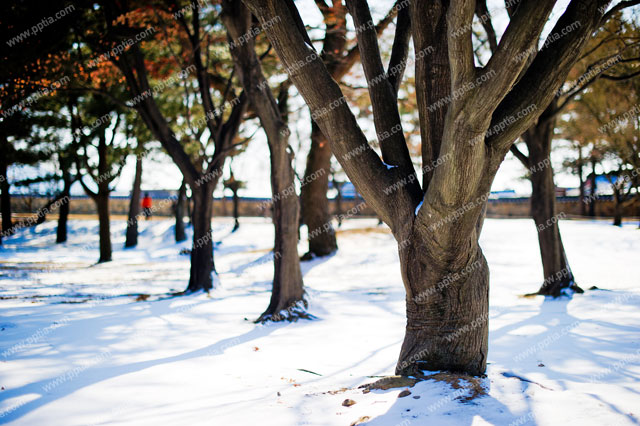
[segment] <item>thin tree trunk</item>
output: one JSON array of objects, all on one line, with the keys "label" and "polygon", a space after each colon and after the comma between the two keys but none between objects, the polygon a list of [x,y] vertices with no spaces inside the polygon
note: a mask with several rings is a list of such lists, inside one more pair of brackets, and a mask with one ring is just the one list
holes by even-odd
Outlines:
[{"label": "thin tree trunk", "polygon": [[529,152],[529,168],[532,187],[531,204],[531,214],[536,227],[543,268],[544,280],[538,292],[539,294],[559,297],[564,289],[571,288],[579,292],[583,292],[575,283],[574,277],[570,268],[562,241],[558,223],[559,219],[556,209],[556,199],[553,168],[552,168],[550,155],[555,121],[551,119],[541,121],[541,122],[527,131],[523,136]]},{"label": "thin tree trunk", "polygon": [[57,225],[56,236],[56,243],[58,244],[63,243],[67,241],[67,228],[68,218],[70,211],[70,205],[71,201],[70,194],[70,189],[73,182],[70,177],[65,175],[64,178],[63,197],[67,197],[67,201],[60,205],[58,213],[59,213]]},{"label": "thin tree trunk", "polygon": [[99,263],[111,261],[112,257],[112,250],[110,234],[110,222],[109,199],[110,192],[108,175],[110,171],[109,169],[108,150],[104,127],[99,137],[98,152],[99,157],[98,162],[98,179],[96,183],[98,187],[98,191],[95,198],[97,207],[99,222],[99,240],[100,252]]},{"label": "thin tree trunk", "polygon": [[315,122],[312,122],[311,143],[311,148],[307,158],[307,164],[304,177],[304,184],[301,189],[301,195],[303,222],[307,225],[309,237],[309,251],[303,259],[310,259],[316,256],[326,256],[337,250],[337,243],[334,230],[331,224],[331,216],[329,212],[329,204],[327,196],[330,166],[332,153],[328,142]]},{"label": "thin tree trunk", "polygon": [[183,180],[178,192],[175,208],[175,242],[181,242],[187,239],[186,238],[184,220],[184,215],[186,196],[186,182]]},{"label": "thin tree trunk", "polygon": [[343,184],[339,183],[334,185],[337,191],[337,195],[335,200],[336,210],[335,214],[336,213],[338,220],[338,227],[341,227],[342,223],[343,210],[342,207],[342,185]]},{"label": "thin tree trunk", "polygon": [[232,197],[233,205],[233,210],[234,226],[231,232],[235,232],[239,227],[239,200],[238,193],[237,189],[233,191],[233,199]]},{"label": "thin tree trunk", "polygon": [[[294,195],[284,197],[274,197],[273,218],[275,229],[274,258],[274,277],[270,305],[257,321],[292,319],[305,316],[302,307],[297,306],[301,301],[304,308],[308,305],[304,299],[303,283],[297,249],[297,226],[299,218],[299,208],[298,197]],[[270,140],[269,145],[271,156],[271,184],[273,194],[281,194],[294,185],[294,175],[290,157],[286,151],[286,138],[283,143],[276,143]]]},{"label": "thin tree trunk", "polygon": [[136,158],[136,164],[135,173],[131,195],[130,202],[127,225],[126,234],[125,247],[135,247],[138,242],[138,219],[140,212],[140,199],[141,189],[142,167],[142,156],[138,155]]},{"label": "thin tree trunk", "polygon": [[110,235],[110,223],[109,200],[109,191],[105,192],[99,192],[96,200],[99,222],[99,244],[100,252],[99,263],[111,261],[112,259],[112,249]]},{"label": "thin tree trunk", "polygon": [[213,288],[213,274],[215,270],[213,254],[213,246],[211,225],[213,201],[213,189],[215,185],[208,183],[204,183],[198,187],[192,189],[192,196],[194,200],[194,205],[192,222],[193,226],[193,244],[191,254],[191,262],[190,277],[187,292],[193,292],[201,290],[208,291]]},{"label": "thin tree trunk", "polygon": [[591,166],[592,164],[592,172],[589,177],[590,181],[590,187],[591,185],[590,191],[588,215],[591,217],[595,217],[596,197],[597,199],[596,192],[597,191],[596,184],[596,162],[592,160]]},{"label": "thin tree trunk", "polygon": [[1,200],[0,200],[2,219],[2,230],[4,235],[8,236],[12,228],[12,218],[10,190],[10,185],[8,181],[7,170],[8,172],[8,166],[3,154],[0,160],[0,178]]},{"label": "thin tree trunk", "polygon": [[578,162],[577,169],[579,180],[580,202],[580,212],[581,216],[586,216],[587,212],[586,198],[585,191],[585,184],[583,174],[583,167],[584,169],[582,154],[582,148],[578,146]]},{"label": "thin tree trunk", "polygon": [[[253,108],[256,112],[267,137],[270,153],[272,198],[273,202],[273,220],[275,228],[274,257],[274,276],[270,302],[265,312],[259,317],[258,322],[270,321],[291,320],[308,316],[305,311],[307,304],[304,298],[303,282],[297,248],[297,232],[299,220],[299,202],[295,190],[294,171],[292,165],[293,158],[288,151],[288,139],[290,132],[286,124],[288,94],[286,85],[282,85],[278,104],[270,90],[260,90],[261,87],[268,87],[267,82],[262,72],[253,41],[241,44],[240,40],[251,28],[251,14],[241,2],[226,0],[223,4],[223,17],[229,36],[236,46],[231,51],[239,78]],[[328,172],[323,176],[327,178]]]},{"label": "thin tree trunk", "polygon": [[622,226],[623,210],[623,203],[621,199],[620,189],[614,189],[614,201],[615,203],[614,208],[614,212],[613,225],[620,227]]}]

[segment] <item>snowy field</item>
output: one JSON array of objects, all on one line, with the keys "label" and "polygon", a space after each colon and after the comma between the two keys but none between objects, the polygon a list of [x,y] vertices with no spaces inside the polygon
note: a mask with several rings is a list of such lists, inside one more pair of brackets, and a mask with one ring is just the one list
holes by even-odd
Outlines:
[{"label": "snowy field", "polygon": [[[618,229],[606,222],[562,221],[563,238],[574,273],[583,288],[599,287],[568,300],[519,297],[539,288],[542,274],[534,226],[531,220],[486,220],[481,242],[491,269],[489,365],[486,378],[478,380],[481,388],[466,380],[436,378],[405,387],[363,393],[359,386],[393,373],[404,332],[404,292],[400,278],[396,247],[390,234],[374,220],[349,220],[339,233],[339,253],[329,258],[315,260],[302,265],[313,321],[258,326],[252,322],[269,305],[273,227],[263,219],[244,219],[239,231],[230,235],[232,222],[218,218],[213,221],[219,282],[213,292],[171,298],[168,293],[185,289],[188,278],[188,257],[178,253],[190,243],[174,244],[171,220],[142,222],[139,248],[123,250],[125,221],[112,222],[114,261],[97,266],[97,221],[72,220],[69,243],[55,247],[55,222],[48,222],[4,240],[0,258],[0,423],[23,425],[348,425],[361,423],[369,425],[631,425],[640,423],[640,233],[635,222]],[[347,398],[356,404],[342,406]]]}]

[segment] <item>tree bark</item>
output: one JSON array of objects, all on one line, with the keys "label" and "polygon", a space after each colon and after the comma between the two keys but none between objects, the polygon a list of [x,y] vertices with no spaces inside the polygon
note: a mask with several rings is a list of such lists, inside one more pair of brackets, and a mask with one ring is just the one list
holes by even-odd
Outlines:
[{"label": "tree bark", "polygon": [[565,289],[571,288],[579,292],[583,292],[575,283],[574,277],[570,268],[562,241],[558,223],[559,219],[556,208],[556,199],[553,169],[550,156],[555,122],[553,118],[547,119],[541,118],[537,125],[529,129],[523,136],[529,152],[529,161],[530,180],[532,185],[531,206],[531,214],[536,227],[543,268],[544,280],[537,294],[559,297]]},{"label": "tree bark", "polygon": [[332,154],[329,143],[315,122],[312,122],[311,141],[311,147],[307,159],[307,165],[305,171],[304,184],[301,188],[301,197],[303,221],[307,226],[309,237],[309,252],[305,255],[305,259],[310,259],[314,256],[325,256],[337,251],[337,243],[334,229],[331,223],[331,216],[329,212],[329,204],[327,196],[330,166]]},{"label": "tree bark", "polygon": [[208,291],[213,288],[213,274],[215,270],[213,255],[213,246],[211,225],[213,201],[213,188],[216,186],[208,182],[203,184],[192,189],[194,204],[192,223],[193,225],[193,242],[191,254],[191,262],[190,277],[187,292],[194,292],[200,290]]},{"label": "tree bark", "polygon": [[68,218],[70,211],[70,205],[71,201],[70,194],[70,189],[73,182],[66,172],[63,176],[64,180],[64,184],[62,196],[67,197],[67,201],[61,204],[59,208],[58,214],[58,218],[56,234],[56,243],[58,244],[63,243],[67,241],[67,230]]},{"label": "tree bark", "polygon": [[138,155],[136,158],[135,174],[131,194],[127,225],[126,234],[125,247],[135,247],[138,242],[138,220],[140,212],[140,199],[141,189],[142,167],[142,156]]},{"label": "tree bark", "polygon": [[406,306],[407,321],[405,335],[396,369],[396,375],[413,375],[424,369],[462,372],[473,375],[484,374],[488,348],[488,306],[489,272],[485,258],[477,244],[473,244],[454,253],[450,256],[469,260],[454,267],[442,263],[442,257],[425,258],[416,254],[425,249],[425,241],[418,233],[414,233],[410,239],[411,243],[405,247],[399,245],[402,277],[407,289]]},{"label": "tree bark", "polygon": [[186,193],[186,182],[183,180],[178,192],[175,208],[175,242],[181,242],[187,239],[186,238],[184,220],[185,209]]}]

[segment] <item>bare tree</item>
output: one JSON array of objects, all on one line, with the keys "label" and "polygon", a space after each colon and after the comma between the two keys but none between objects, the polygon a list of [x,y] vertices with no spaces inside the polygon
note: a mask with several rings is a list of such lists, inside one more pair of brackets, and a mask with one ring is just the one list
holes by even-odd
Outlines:
[{"label": "bare tree", "polygon": [[[145,62],[145,53],[138,45],[134,45],[125,53],[115,58],[110,58],[117,66],[125,77],[130,94],[139,101],[134,106],[155,139],[159,141],[182,173],[190,188],[194,206],[192,213],[193,235],[190,276],[187,291],[210,290],[213,286],[213,274],[215,270],[213,256],[213,242],[211,230],[211,221],[213,209],[213,192],[221,176],[225,160],[230,150],[245,112],[247,103],[245,93],[235,96],[230,85],[209,70],[210,63],[209,58],[213,38],[204,36],[205,30],[201,26],[201,15],[200,4],[196,2],[190,12],[191,19],[177,9],[175,16],[179,30],[184,32],[186,40],[181,44],[183,51],[175,54],[176,60],[184,69],[192,65],[195,69],[197,84],[197,93],[191,94],[186,87],[188,95],[198,98],[204,113],[204,124],[208,134],[207,142],[214,146],[212,154],[200,142],[204,130],[194,129],[182,138],[177,137],[158,105],[150,84]],[[112,40],[126,40],[132,31],[140,30],[123,24],[113,24],[115,18],[129,11],[119,1],[104,1],[107,31]],[[194,155],[183,143],[185,137],[198,146],[198,155]],[[222,102],[217,106],[211,89],[216,89]],[[189,118],[192,114],[189,104],[184,103],[185,117]],[[158,23],[159,27],[177,24],[165,21]],[[224,113],[228,108],[231,112],[224,119]]]},{"label": "bare tree", "polygon": [[[402,276],[407,294],[406,303],[407,323],[404,341],[396,370],[400,374],[411,373],[420,368],[460,371],[475,375],[485,373],[488,344],[488,312],[489,270],[478,241],[489,191],[497,170],[516,138],[532,125],[552,100],[589,37],[597,27],[609,2],[602,0],[572,0],[552,30],[553,41],[536,53],[539,36],[556,2],[552,0],[521,0],[491,58],[485,67],[475,67],[471,33],[463,31],[472,25],[476,1],[466,0],[406,1],[411,24],[398,27],[396,39],[411,30],[416,54],[431,48],[433,52],[416,61],[416,87],[422,144],[422,186],[418,183],[405,140],[402,128],[398,111],[396,86],[383,66],[368,6],[365,0],[346,1],[356,26],[361,59],[369,88],[382,159],[370,147],[339,87],[306,39],[301,19],[292,1],[268,0],[243,0],[263,25],[277,53],[329,141],[333,152],[358,190],[383,221],[389,225],[398,243]],[[392,53],[388,70],[405,61],[405,55]],[[581,23],[568,33],[561,31],[574,22]],[[404,43],[393,43],[396,53]],[[434,95],[439,108],[432,108]],[[437,167],[424,167],[440,160]]]}]

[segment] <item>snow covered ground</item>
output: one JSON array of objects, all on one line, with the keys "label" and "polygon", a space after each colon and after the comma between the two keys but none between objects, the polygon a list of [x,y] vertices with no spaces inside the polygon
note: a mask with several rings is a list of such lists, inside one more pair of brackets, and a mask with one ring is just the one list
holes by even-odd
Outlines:
[{"label": "snow covered ground", "polygon": [[[539,287],[542,275],[534,226],[530,220],[486,220],[481,242],[491,268],[490,348],[487,377],[479,380],[485,394],[473,397],[470,381],[427,380],[407,388],[411,395],[399,398],[402,388],[365,392],[357,387],[393,373],[404,331],[404,296],[395,244],[390,234],[374,220],[347,220],[339,234],[340,251],[334,256],[302,264],[313,321],[258,326],[252,322],[266,308],[270,296],[272,225],[261,219],[244,219],[239,231],[230,235],[231,221],[215,219],[214,234],[219,243],[215,260],[221,279],[212,293],[169,298],[167,293],[187,287],[188,257],[178,253],[190,243],[174,244],[170,220],[142,222],[139,248],[123,250],[124,221],[113,221],[114,262],[97,265],[97,221],[72,220],[69,243],[55,247],[55,223],[48,222],[4,240],[0,258],[0,423],[27,425],[345,425],[359,421],[372,425],[588,425],[632,425],[640,422],[640,230],[631,222],[620,229],[603,222],[563,221],[561,225],[569,259],[581,287],[600,287],[569,300],[518,297]],[[347,398],[356,402],[350,407],[341,405]]]}]

